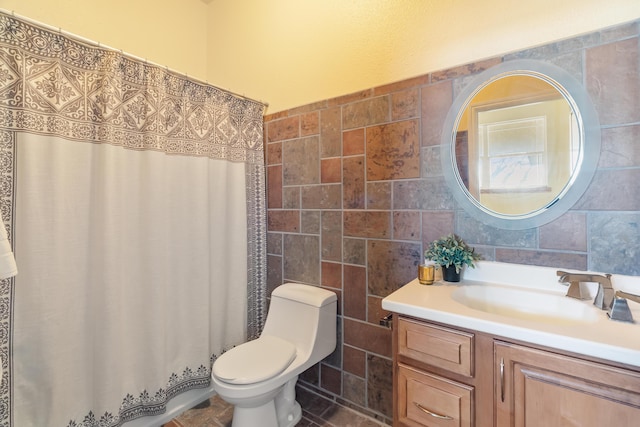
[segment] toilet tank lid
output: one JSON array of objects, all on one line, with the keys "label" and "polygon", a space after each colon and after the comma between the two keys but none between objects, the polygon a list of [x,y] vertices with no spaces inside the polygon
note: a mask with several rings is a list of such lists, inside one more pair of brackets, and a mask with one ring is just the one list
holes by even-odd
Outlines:
[{"label": "toilet tank lid", "polygon": [[337,300],[337,296],[334,292],[314,286],[295,283],[285,283],[275,289],[272,293],[272,298],[277,297],[291,300],[317,307],[321,307]]}]

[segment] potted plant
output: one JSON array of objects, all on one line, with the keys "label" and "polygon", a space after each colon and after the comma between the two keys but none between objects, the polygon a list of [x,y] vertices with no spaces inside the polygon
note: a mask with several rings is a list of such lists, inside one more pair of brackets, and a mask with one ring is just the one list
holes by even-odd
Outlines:
[{"label": "potted plant", "polygon": [[443,280],[451,282],[456,282],[460,281],[460,273],[465,265],[475,268],[474,261],[480,259],[479,255],[474,252],[474,248],[469,247],[461,238],[454,234],[449,235],[441,238],[430,243],[428,248],[425,252],[425,258],[431,260],[442,267],[443,273]]}]

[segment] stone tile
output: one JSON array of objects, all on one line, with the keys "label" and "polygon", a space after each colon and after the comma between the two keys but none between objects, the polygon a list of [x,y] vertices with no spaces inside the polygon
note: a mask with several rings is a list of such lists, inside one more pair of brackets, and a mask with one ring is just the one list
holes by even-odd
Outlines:
[{"label": "stone tile", "polygon": [[359,414],[352,409],[339,405],[335,405],[322,415],[327,421],[326,427],[381,427],[382,424],[372,419]]},{"label": "stone tile", "polygon": [[598,167],[601,168],[626,167],[636,167],[640,166],[640,148],[639,144],[640,138],[640,125],[602,129],[601,150]]},{"label": "stone tile", "polygon": [[391,360],[370,354],[367,359],[368,369],[367,397],[368,403],[368,407],[373,410],[381,413],[388,417],[393,417],[393,384],[392,379],[393,365]]},{"label": "stone tile", "polygon": [[366,209],[372,209],[389,210],[392,208],[391,197],[391,182],[385,181],[387,182],[366,182]]},{"label": "stone tile", "polygon": [[321,158],[340,156],[342,152],[341,139],[341,109],[338,107],[321,111],[320,119],[321,145]]},{"label": "stone tile", "polygon": [[321,236],[322,240],[322,260],[342,262],[342,213],[338,211],[323,211],[321,214],[321,222],[322,232]]},{"label": "stone tile", "polygon": [[362,265],[366,264],[366,239],[350,238],[343,238],[343,249],[344,263],[349,264]]},{"label": "stone tile", "polygon": [[367,296],[367,321],[374,324],[379,325],[379,321],[389,313],[382,308],[382,298],[374,296]]},{"label": "stone tile", "polygon": [[588,230],[590,250],[589,265],[589,270],[607,273],[640,276],[640,232],[640,212],[622,213],[603,213],[588,214]]},{"label": "stone tile", "polygon": [[319,123],[320,123],[319,112],[316,111],[300,115],[300,124],[301,136],[306,136],[318,134],[320,132],[320,128]]},{"label": "stone tile", "polygon": [[403,180],[393,181],[393,209],[400,210],[410,210],[414,209],[421,210],[451,210],[455,209],[456,205],[455,199],[450,190],[443,177],[430,177],[420,180]]},{"label": "stone tile", "polygon": [[516,249],[496,248],[496,261],[501,262],[552,267],[557,268],[583,270],[587,270],[587,255],[585,254],[554,252]]},{"label": "stone tile", "polygon": [[374,92],[373,89],[366,89],[364,90],[345,95],[333,98],[334,99],[329,100],[329,106],[339,106],[362,100],[368,99],[372,97]]},{"label": "stone tile", "polygon": [[323,287],[326,287],[342,289],[342,264],[334,262],[326,262],[324,260],[321,264],[321,268],[322,276],[321,283]]},{"label": "stone tile", "polygon": [[368,279],[369,294],[381,297],[385,297],[402,286],[415,278],[417,273],[417,268],[422,258],[421,244],[417,243],[411,243],[390,241],[374,240],[369,240],[367,246],[367,255]]},{"label": "stone tile", "polygon": [[267,144],[266,149],[266,161],[267,165],[280,164],[282,161],[282,146],[281,142],[276,142],[278,143],[273,143]]},{"label": "stone tile", "polygon": [[343,132],[343,156],[347,156],[364,154],[364,149],[365,133],[363,128],[359,128]]},{"label": "stone tile", "polygon": [[349,129],[369,126],[388,122],[390,118],[389,96],[382,96],[353,103],[344,106],[342,116],[342,125],[345,130]]},{"label": "stone tile", "polygon": [[421,113],[422,135],[422,146],[440,145],[443,125],[448,112],[453,100],[453,90],[451,81],[446,81],[421,88]]},{"label": "stone tile", "polygon": [[322,388],[328,391],[337,395],[341,395],[342,389],[342,378],[340,370],[321,363],[320,374],[321,372],[320,380],[320,384]]},{"label": "stone tile", "polygon": [[267,207],[270,209],[283,207],[282,192],[282,168],[281,164],[276,166],[271,166],[267,167]]},{"label": "stone tile", "polygon": [[319,385],[320,377],[320,364],[315,364],[300,375],[299,379],[310,384],[317,386]]},{"label": "stone tile", "polygon": [[409,120],[368,128],[366,135],[366,181],[371,181],[416,178],[420,176],[420,153],[419,124],[417,120]]},{"label": "stone tile", "polygon": [[586,72],[587,88],[591,97],[595,103],[601,125],[607,125],[640,122],[640,75],[640,59],[638,38],[634,38],[591,48],[586,51]]},{"label": "stone tile", "polygon": [[429,84],[431,78],[430,74],[426,74],[420,76],[380,86],[374,88],[374,96],[389,94],[390,93],[404,91],[404,90]]},{"label": "stone tile", "polygon": [[307,234],[320,234],[320,211],[301,211],[301,232]]},{"label": "stone tile", "polygon": [[284,209],[300,209],[301,201],[301,191],[299,186],[290,186],[282,188],[282,196],[283,200],[282,203]]},{"label": "stone tile", "polygon": [[383,327],[370,324],[365,322],[344,318],[344,343],[382,356],[391,357],[391,330]]},{"label": "stone tile", "polygon": [[312,112],[316,112],[316,111],[325,109],[329,106],[327,100],[322,100],[315,102],[292,108],[292,109],[287,111],[287,115],[290,116],[299,115],[303,115]]},{"label": "stone tile", "polygon": [[357,237],[384,238],[391,238],[391,229],[390,212],[386,211],[344,211],[343,217],[344,219],[344,228],[343,232],[344,236]]},{"label": "stone tile", "polygon": [[392,120],[403,120],[418,117],[420,114],[420,93],[418,88],[415,87],[401,92],[393,93],[391,97],[392,113],[391,111]]},{"label": "stone tile", "polygon": [[539,232],[540,241],[539,246],[542,249],[551,249],[578,251],[587,252],[587,236],[586,215],[583,213],[576,213],[570,212],[557,219],[540,227]]},{"label": "stone tile", "polygon": [[343,348],[343,370],[357,376],[365,378],[366,374],[366,353],[360,349],[345,345]]},{"label": "stone tile", "polygon": [[477,74],[489,68],[502,62],[500,58],[491,58],[489,59],[483,60],[476,62],[463,65],[432,73],[431,78],[432,82],[436,82],[470,75]]},{"label": "stone tile", "polygon": [[458,211],[456,225],[456,233],[466,241],[470,245],[483,244],[481,245],[504,246],[515,248],[536,248],[538,244],[537,229],[513,230],[508,230],[498,229],[484,224],[475,219],[470,217],[466,212]]},{"label": "stone tile", "polygon": [[423,247],[426,249],[429,243],[449,234],[454,233],[455,229],[455,213],[452,211],[430,211],[422,213],[422,237]]},{"label": "stone tile", "polygon": [[580,210],[600,210],[623,211],[636,211],[640,210],[640,173],[640,169],[623,169],[601,170],[597,171],[590,185],[583,196],[575,205],[573,209]]},{"label": "stone tile", "polygon": [[550,44],[519,52],[513,54],[505,55],[505,61],[516,59],[533,59],[540,60],[554,64],[561,68],[575,78],[579,82],[583,82],[583,58],[582,51],[578,45],[584,46],[584,42],[592,46],[595,39],[591,38],[591,40],[584,39],[575,44],[575,40],[567,40],[568,43],[559,42]]},{"label": "stone tile", "polygon": [[300,224],[299,211],[285,210],[269,210],[267,214],[267,227],[268,231],[297,232],[300,230]]},{"label": "stone tile", "polygon": [[366,381],[361,377],[356,376],[345,372],[343,375],[343,397],[348,400],[365,408],[366,404]]},{"label": "stone tile", "polygon": [[344,294],[343,303],[344,307],[343,314],[345,316],[361,320],[366,320],[367,286],[366,280],[367,276],[366,268],[358,266],[344,265]]},{"label": "stone tile", "polygon": [[337,183],[342,181],[342,162],[341,158],[332,158],[328,159],[321,159],[321,183]]},{"label": "stone tile", "polygon": [[364,156],[357,156],[355,157],[351,157],[343,158],[343,169],[342,173],[343,179],[343,205],[345,209],[363,209],[365,206],[365,181],[364,160]]},{"label": "stone tile", "polygon": [[280,255],[282,254],[282,233],[273,233],[269,232],[267,235],[267,253],[271,254]]},{"label": "stone tile", "polygon": [[267,142],[271,142],[291,139],[299,137],[299,116],[289,117],[269,122],[267,132]]},{"label": "stone tile", "polygon": [[614,41],[640,35],[640,24],[637,19],[636,21],[630,22],[626,24],[617,25],[613,27],[603,29],[599,32],[600,36],[600,42],[603,43]]},{"label": "stone tile", "polygon": [[270,122],[285,118],[290,116],[289,111],[282,111],[274,113],[265,115],[263,118],[264,121],[267,125],[268,126]]},{"label": "stone tile", "polygon": [[[343,346],[342,321],[343,317],[339,315],[336,322],[336,347],[332,353],[323,360],[323,362],[332,366],[340,370],[342,366],[342,350]],[[334,291],[338,296],[338,307],[342,306],[342,293],[338,291]],[[339,307],[337,312],[341,313],[341,309]]]},{"label": "stone tile", "polygon": [[[423,161],[422,162],[422,177],[433,177],[442,176],[443,172],[441,160],[441,146],[428,146],[421,149]],[[466,157],[464,160],[467,161]]]},{"label": "stone tile", "polygon": [[342,204],[342,195],[341,189],[343,187],[339,184],[325,184],[327,185],[313,186],[306,186],[302,187],[302,192],[301,196],[303,209],[340,209]]},{"label": "stone tile", "polygon": [[283,142],[282,146],[283,156],[283,185],[293,185],[316,184],[320,182],[319,138],[315,136],[295,140]]},{"label": "stone tile", "polygon": [[393,213],[393,240],[415,240],[419,241],[421,237],[421,215],[419,211],[397,211]]},{"label": "stone tile", "polygon": [[305,412],[307,412],[317,416],[321,416],[333,403],[315,393],[310,392],[301,387],[296,387],[296,399],[300,404]]},{"label": "stone tile", "polygon": [[309,284],[320,284],[320,245],[319,236],[300,235],[292,234],[285,234],[283,242],[284,276],[284,280],[296,281]]}]

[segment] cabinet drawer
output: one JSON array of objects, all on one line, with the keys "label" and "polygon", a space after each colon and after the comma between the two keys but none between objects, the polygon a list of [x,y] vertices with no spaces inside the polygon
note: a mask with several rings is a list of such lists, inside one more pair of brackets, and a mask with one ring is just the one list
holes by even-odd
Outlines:
[{"label": "cabinet drawer", "polygon": [[473,376],[473,334],[436,326],[423,324],[406,319],[400,318],[398,324],[398,353],[424,363],[467,376]]},{"label": "cabinet drawer", "polygon": [[398,364],[398,417],[401,425],[412,426],[442,427],[446,426],[467,427],[471,426],[473,417],[472,408],[473,387],[452,381],[442,377],[414,369],[406,365]]}]

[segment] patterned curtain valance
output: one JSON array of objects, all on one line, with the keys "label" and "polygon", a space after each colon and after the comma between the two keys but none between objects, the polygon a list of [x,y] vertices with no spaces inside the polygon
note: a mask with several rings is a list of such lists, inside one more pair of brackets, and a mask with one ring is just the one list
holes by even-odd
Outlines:
[{"label": "patterned curtain valance", "polygon": [[0,128],[47,135],[53,133],[71,140],[118,145],[128,149],[162,151],[166,153],[205,157],[258,164],[263,162],[263,105],[209,85],[199,83],[161,67],[141,61],[114,50],[88,44],[34,25],[11,15],[0,13]]}]

